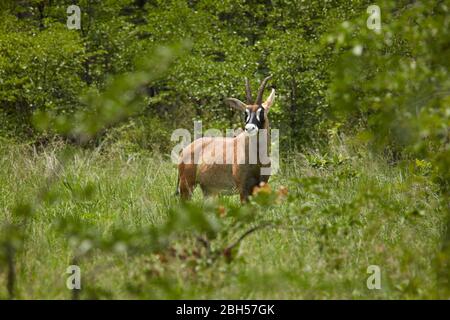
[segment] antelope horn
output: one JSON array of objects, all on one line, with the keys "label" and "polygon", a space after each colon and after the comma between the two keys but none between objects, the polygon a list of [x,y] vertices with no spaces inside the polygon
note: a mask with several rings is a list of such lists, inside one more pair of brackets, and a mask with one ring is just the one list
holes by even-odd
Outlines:
[{"label": "antelope horn", "polygon": [[270,76],[266,77],[262,82],[259,88],[256,101],[256,105],[260,105],[262,104],[263,94],[264,90],[269,79],[273,77],[272,76],[271,74]]},{"label": "antelope horn", "polygon": [[247,104],[252,104],[253,102],[253,100],[251,92],[250,84],[248,79],[246,76],[245,80],[246,94]]}]

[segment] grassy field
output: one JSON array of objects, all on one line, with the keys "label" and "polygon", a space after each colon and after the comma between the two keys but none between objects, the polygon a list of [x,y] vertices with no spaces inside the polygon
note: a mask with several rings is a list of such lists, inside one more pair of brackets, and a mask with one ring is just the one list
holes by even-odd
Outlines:
[{"label": "grassy field", "polygon": [[[127,154],[114,148],[64,152],[65,146],[56,144],[39,150],[26,146],[0,146],[0,220],[3,226],[12,223],[25,237],[15,257],[15,299],[70,299],[72,295],[66,287],[66,268],[72,263],[75,248],[83,248],[90,252],[77,259],[82,271],[82,289],[80,298],[134,298],[295,299],[350,299],[433,298],[438,296],[439,285],[433,263],[444,229],[444,216],[437,189],[427,178],[428,165],[420,161],[413,166],[387,164],[385,159],[338,144],[325,155],[314,151],[282,157],[281,172],[270,180],[272,192],[265,190],[252,203],[240,208],[238,195],[204,201],[200,191],[196,191],[191,207],[181,206],[175,195],[176,167],[166,158],[145,153]],[[118,230],[133,231],[157,226],[174,227],[167,240],[156,249],[143,237],[138,250],[130,250],[127,242],[118,240],[108,249],[92,239],[107,239]],[[213,229],[212,236],[191,229],[192,220],[183,220],[183,212],[192,215],[191,209]],[[368,265],[379,265],[381,272],[381,290],[369,290],[366,285]],[[7,298],[7,268],[4,262],[0,267],[0,298]],[[229,256],[223,250],[256,225],[258,229],[242,239]],[[79,230],[70,232],[60,226],[66,218],[76,219]],[[25,222],[14,214],[27,204],[31,205],[31,216]],[[171,216],[182,220],[179,224],[168,224]],[[96,230],[94,235],[80,229]]]}]

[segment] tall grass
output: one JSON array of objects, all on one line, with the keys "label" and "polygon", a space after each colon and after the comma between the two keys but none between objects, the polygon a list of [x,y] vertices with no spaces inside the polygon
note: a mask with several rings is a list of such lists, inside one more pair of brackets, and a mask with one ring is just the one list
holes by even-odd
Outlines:
[{"label": "tall grass", "polygon": [[[82,298],[236,298],[310,299],[437,298],[439,285],[434,268],[434,257],[444,232],[444,214],[437,187],[428,179],[426,170],[416,165],[389,165],[384,159],[340,145],[324,153],[313,151],[291,156],[282,163],[281,172],[269,181],[273,192],[283,187],[287,188],[288,195],[266,205],[261,202],[254,202],[244,207],[256,217],[248,223],[239,224],[233,210],[241,210],[238,197],[222,197],[217,200],[204,200],[198,189],[192,202],[199,206],[212,205],[212,214],[226,227],[212,238],[179,228],[161,250],[133,252],[118,244],[110,252],[95,247],[88,256],[78,261],[82,271]],[[84,226],[92,226],[100,233],[99,238],[108,238],[116,230],[138,230],[151,226],[164,225],[171,216],[171,208],[179,208],[181,204],[175,196],[176,168],[167,158],[143,152],[130,155],[115,148],[83,150],[68,147],[63,144],[56,144],[39,149],[25,146],[4,146],[0,148],[0,221],[3,226],[17,221],[13,213],[19,204],[28,203],[34,209],[30,221],[20,225],[25,235],[23,248],[16,254],[15,298],[69,299],[72,295],[66,287],[66,269],[74,259],[73,237],[59,230],[61,220],[74,218]],[[275,223],[256,229],[238,243],[231,259],[224,256],[214,256],[207,253],[232,243],[253,226],[258,226],[262,221]],[[381,290],[369,290],[366,285],[368,265],[378,265],[381,270]],[[7,298],[7,267],[0,263],[0,297]]]}]

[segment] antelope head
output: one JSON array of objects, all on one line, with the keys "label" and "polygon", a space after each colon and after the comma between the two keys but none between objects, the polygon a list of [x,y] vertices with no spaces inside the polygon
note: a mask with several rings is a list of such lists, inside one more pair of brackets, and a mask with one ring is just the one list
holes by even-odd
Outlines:
[{"label": "antelope head", "polygon": [[268,112],[274,101],[275,97],[275,90],[272,89],[271,93],[265,102],[263,102],[263,94],[268,81],[273,76],[267,76],[261,83],[258,91],[256,100],[253,100],[250,85],[248,79],[245,77],[246,97],[246,103],[243,102],[235,98],[229,98],[225,100],[230,106],[244,113],[245,119],[245,132],[249,135],[256,135],[259,129],[269,129]]}]

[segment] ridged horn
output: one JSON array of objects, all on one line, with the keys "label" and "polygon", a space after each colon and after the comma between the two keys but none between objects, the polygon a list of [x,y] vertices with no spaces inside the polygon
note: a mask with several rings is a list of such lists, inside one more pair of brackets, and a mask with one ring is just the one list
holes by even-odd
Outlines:
[{"label": "ridged horn", "polygon": [[261,84],[258,91],[257,98],[255,104],[257,105],[261,105],[262,103],[263,96],[264,90],[267,84],[268,80],[270,80],[272,77],[272,75],[270,75],[264,79]]},{"label": "ridged horn", "polygon": [[247,77],[245,77],[245,82],[246,94],[247,104],[252,104],[253,102],[253,101],[250,85],[249,81]]}]

